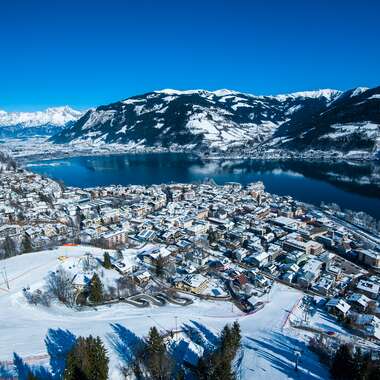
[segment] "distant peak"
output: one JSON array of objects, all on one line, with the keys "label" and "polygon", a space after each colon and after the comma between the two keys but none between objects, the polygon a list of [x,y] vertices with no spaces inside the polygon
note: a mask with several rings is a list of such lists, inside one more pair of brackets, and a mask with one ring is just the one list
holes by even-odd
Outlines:
[{"label": "distant peak", "polygon": [[[318,89],[320,90],[304,91],[296,92],[287,94],[271,95],[265,96],[267,97],[276,99],[280,101],[284,101],[290,98],[319,98],[323,97],[330,101],[341,95],[343,92],[338,90],[332,89]],[[239,94],[252,97],[262,98],[263,96],[259,96],[247,93],[226,89],[219,89],[214,91],[210,91],[202,89],[186,90],[163,89],[154,92],[169,95],[178,95],[201,94],[211,94],[220,97],[231,95],[237,95]]]},{"label": "distant peak", "polygon": [[370,88],[366,87],[356,87],[356,88],[352,90],[352,94],[349,96],[352,97],[362,94],[362,93],[367,91]]},{"label": "distant peak", "polygon": [[167,89],[162,89],[154,92],[159,93],[163,93],[169,95],[179,95],[200,94],[213,94],[217,96],[223,96],[235,94],[239,94],[237,93],[239,92],[227,89],[220,89],[213,91],[211,91],[203,89],[183,90]]},{"label": "distant peak", "polygon": [[318,89],[320,90],[305,91],[297,92],[286,94],[282,94],[274,96],[272,97],[281,101],[285,100],[289,98],[319,98],[323,97],[330,101],[337,97],[338,96],[340,96],[343,92],[338,90],[332,89]]},{"label": "distant peak", "polygon": [[163,90],[154,91],[157,93],[161,93],[169,95],[174,95],[191,94],[203,92],[208,92],[205,90],[200,89],[190,90],[184,90],[166,89],[161,89]]},{"label": "distant peak", "polygon": [[65,106],[53,107],[48,108],[42,111],[28,112],[12,112],[0,111],[0,126],[13,126],[17,125],[30,126],[35,126],[51,124],[52,125],[63,126],[70,122],[77,120],[83,113],[79,111],[73,109],[65,104]]}]

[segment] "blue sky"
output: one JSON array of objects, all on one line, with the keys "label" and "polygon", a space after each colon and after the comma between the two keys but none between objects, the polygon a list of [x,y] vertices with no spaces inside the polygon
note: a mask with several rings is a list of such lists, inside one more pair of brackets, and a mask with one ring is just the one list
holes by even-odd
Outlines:
[{"label": "blue sky", "polygon": [[79,109],[112,102],[133,95],[164,88],[188,89],[195,88],[215,89],[226,88],[258,94],[273,94],[312,89],[329,88],[346,89],[361,85],[370,87],[380,85],[380,30],[379,26],[380,2],[376,0],[282,0],[175,0],[103,0],[2,0],[0,4],[0,110],[34,110],[51,106],[68,104]]}]

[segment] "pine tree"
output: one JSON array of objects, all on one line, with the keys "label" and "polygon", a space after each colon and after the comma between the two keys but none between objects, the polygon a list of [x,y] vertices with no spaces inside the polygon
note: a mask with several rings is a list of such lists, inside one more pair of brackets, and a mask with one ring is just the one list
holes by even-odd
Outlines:
[{"label": "pine tree", "polygon": [[22,240],[22,244],[21,242],[22,248],[22,252],[25,253],[29,253],[33,250],[31,241],[30,237],[26,234],[25,234]]},{"label": "pine tree", "polygon": [[196,374],[196,378],[200,380],[204,380],[208,379],[210,372],[209,360],[207,359],[210,359],[209,355],[204,354],[203,356],[199,358],[195,372]]},{"label": "pine tree", "polygon": [[159,333],[156,327],[152,327],[149,332],[148,337],[146,343],[146,353],[144,359],[144,363],[147,370],[149,374],[151,379],[156,380],[161,380],[170,379],[171,374],[172,370],[172,362],[170,357],[167,351],[163,338]]},{"label": "pine tree", "polygon": [[351,351],[348,345],[342,345],[337,351],[333,359],[333,362],[330,371],[333,379],[340,380],[344,380],[352,378],[355,373],[355,364],[352,356]]},{"label": "pine tree", "polygon": [[217,380],[221,379],[226,380],[234,380],[234,375],[231,368],[231,359],[223,355],[223,352],[217,352],[214,356],[212,365],[211,370],[211,374],[209,377],[210,380]]},{"label": "pine tree", "polygon": [[36,376],[32,373],[30,372],[27,378],[27,380],[38,380],[37,376]]},{"label": "pine tree", "polygon": [[95,273],[92,278],[90,284],[89,300],[94,303],[99,303],[103,301],[103,286],[99,277],[96,273]]},{"label": "pine tree", "polygon": [[100,338],[90,336],[86,338],[82,337],[78,338],[73,348],[69,353],[67,357],[65,373],[64,374],[64,380],[106,380],[108,376],[108,367],[109,361],[106,350]]},{"label": "pine tree", "polygon": [[156,275],[159,277],[162,277],[164,273],[164,267],[165,261],[164,259],[160,254],[157,258],[155,268]]},{"label": "pine tree", "polygon": [[380,368],[378,367],[374,367],[370,369],[368,375],[368,380],[379,380],[380,378]]},{"label": "pine tree", "polygon": [[220,339],[221,343],[221,350],[224,355],[228,355],[230,357],[232,352],[233,340],[232,333],[230,328],[228,324],[226,324],[221,333]]},{"label": "pine tree", "polygon": [[232,330],[231,332],[235,351],[240,347],[241,341],[241,330],[238,321],[235,321],[232,326]]},{"label": "pine tree", "polygon": [[107,379],[108,373],[108,365],[109,359],[108,359],[106,350],[100,338],[98,336],[92,343],[90,353],[93,364],[91,367],[90,375],[90,379]]},{"label": "pine tree", "polygon": [[232,370],[232,362],[240,345],[240,326],[236,321],[231,328],[227,323],[220,334],[220,344],[214,352],[205,352],[198,362],[197,368],[195,370],[196,377],[201,380],[217,380],[221,379],[226,380],[232,380],[236,378]]},{"label": "pine tree", "polygon": [[112,267],[111,259],[109,254],[108,252],[104,252],[103,260],[103,264],[104,268],[109,269],[113,268]]}]

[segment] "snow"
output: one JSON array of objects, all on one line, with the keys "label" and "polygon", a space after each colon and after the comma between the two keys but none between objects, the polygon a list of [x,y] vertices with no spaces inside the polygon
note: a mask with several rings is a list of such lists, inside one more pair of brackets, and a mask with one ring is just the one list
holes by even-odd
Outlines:
[{"label": "snow", "polygon": [[341,91],[332,89],[319,89],[321,90],[309,91],[297,92],[286,94],[282,94],[274,96],[271,96],[271,98],[274,98],[282,102],[287,100],[290,98],[319,98],[323,97],[330,101],[341,95],[342,93]]},{"label": "snow", "polygon": [[[54,304],[49,308],[27,304],[22,294],[23,286],[40,286],[48,271],[56,269],[60,264],[59,256],[65,256],[75,261],[88,251],[95,256],[101,256],[104,250],[90,247],[79,246],[77,247],[63,247],[53,250],[22,255],[2,261],[2,267],[6,268],[11,290],[6,289],[4,282],[0,282],[0,334],[1,338],[0,353],[0,360],[10,360],[14,351],[31,360],[38,355],[47,360],[44,338],[49,328],[69,329],[74,335],[99,335],[105,341],[110,357],[110,379],[120,379],[119,366],[121,359],[115,349],[115,334],[126,327],[138,336],[144,336],[152,325],[156,325],[161,331],[173,329],[176,325],[175,317],[178,317],[178,326],[192,324],[217,334],[225,324],[238,320],[241,326],[243,337],[243,349],[237,365],[239,379],[266,378],[281,380],[297,377],[303,379],[329,379],[327,370],[319,364],[317,358],[309,352],[305,344],[305,336],[301,336],[299,331],[291,328],[287,322],[289,314],[302,295],[299,291],[280,285],[274,285],[270,293],[265,297],[265,307],[252,315],[245,315],[229,302],[209,301],[195,299],[193,304],[185,307],[170,304],[163,307],[152,306],[145,309],[136,308],[127,304],[116,304],[78,311]],[[294,372],[295,349],[302,351],[298,372]]]},{"label": "snow", "polygon": [[361,94],[369,89],[370,88],[364,87],[358,87],[355,89],[354,90],[350,96],[351,97],[353,97]]},{"label": "snow", "polygon": [[138,99],[131,98],[127,99],[121,102],[124,104],[132,104],[144,102],[145,104],[146,100],[144,99]]},{"label": "snow", "polygon": [[373,99],[380,99],[380,94],[375,94],[371,96],[368,98],[368,100]]},{"label": "snow", "polygon": [[215,95],[219,97],[222,97],[227,95],[238,94],[239,92],[231,90],[225,89],[221,89],[214,91],[210,91],[202,89],[185,90],[165,89],[161,89],[163,90],[154,91],[157,93],[161,93],[169,95],[185,95],[200,94],[208,96],[211,95]]},{"label": "snow", "polygon": [[328,133],[320,137],[320,139],[337,139],[357,133],[364,135],[368,138],[375,139],[380,139],[380,125],[369,122],[363,122],[365,123],[349,124],[335,124],[331,126],[337,132]]},{"label": "snow", "polygon": [[184,95],[182,94],[188,95],[207,91],[199,89],[191,90],[184,90],[166,89],[162,89],[154,92],[170,95]]},{"label": "snow", "polygon": [[285,115],[290,115],[297,111],[298,111],[303,108],[303,105],[297,105],[290,107],[285,113]]},{"label": "snow", "polygon": [[88,119],[81,129],[85,130],[88,129],[95,125],[99,124],[103,124],[112,119],[114,115],[117,112],[114,110],[109,110],[105,111],[101,110],[97,110],[95,111],[90,113],[90,115]]},{"label": "snow", "polygon": [[123,126],[119,129],[120,130],[115,133],[117,134],[125,134],[128,129],[128,125],[125,125]]},{"label": "snow", "polygon": [[158,123],[153,126],[155,129],[161,129],[164,125],[164,123]]},{"label": "snow", "polygon": [[144,105],[136,105],[134,108],[134,110],[137,115],[141,115],[143,113],[142,110],[144,109]]},{"label": "snow", "polygon": [[82,112],[74,110],[68,106],[61,106],[63,107],[48,108],[44,111],[30,112],[12,112],[0,111],[0,126],[12,126],[21,125],[25,127],[32,127],[45,125],[50,124],[50,125],[63,126],[69,122],[77,120],[81,115],[82,117]]},{"label": "snow", "polygon": [[236,111],[238,109],[236,108],[242,107],[253,108],[253,106],[242,102],[237,102],[239,103],[234,104],[231,108]]},{"label": "snow", "polygon": [[213,94],[219,97],[224,97],[222,96],[237,94],[238,92],[231,90],[225,89],[221,89],[219,90],[213,91]]}]

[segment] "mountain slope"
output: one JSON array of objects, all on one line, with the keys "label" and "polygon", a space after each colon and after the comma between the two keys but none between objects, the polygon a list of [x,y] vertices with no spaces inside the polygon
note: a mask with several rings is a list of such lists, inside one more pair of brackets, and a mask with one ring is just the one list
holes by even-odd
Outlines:
[{"label": "mountain slope", "polygon": [[345,152],[360,150],[376,152],[380,150],[380,86],[372,89],[359,88],[348,91],[342,94],[329,104],[323,112],[314,114],[310,118],[303,115],[280,126],[273,136],[281,142],[279,146],[292,150],[306,150],[311,148],[325,150],[337,150]]},{"label": "mountain slope", "polygon": [[[163,90],[132,97],[109,105],[101,106],[89,111],[70,127],[53,136],[52,141],[59,143],[65,143],[88,140],[97,143],[115,143],[127,144],[131,146],[156,147],[208,150],[255,149],[256,147],[272,149],[283,149],[300,151],[324,148],[342,150],[363,149],[373,152],[379,141],[379,88],[369,89],[358,88],[344,93],[334,90],[309,91],[275,96],[256,96],[228,90],[209,91],[201,90],[180,91],[174,90]],[[346,133],[341,125],[350,126],[360,138],[349,138],[343,145],[339,136],[332,133]]]},{"label": "mountain slope", "polygon": [[30,112],[8,112],[0,110],[0,136],[5,137],[18,137],[36,135],[51,135],[57,133],[57,129],[61,129],[72,124],[82,116],[82,112],[77,111],[67,106],[61,107],[49,108],[44,111]]}]

